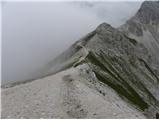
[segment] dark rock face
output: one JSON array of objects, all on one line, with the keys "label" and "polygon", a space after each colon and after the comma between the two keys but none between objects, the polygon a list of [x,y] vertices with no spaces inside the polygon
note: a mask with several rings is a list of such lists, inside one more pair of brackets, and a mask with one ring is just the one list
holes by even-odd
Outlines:
[{"label": "dark rock face", "polygon": [[[127,23],[123,25],[120,27],[120,31],[121,29],[123,30],[127,32],[127,31],[133,33],[131,34],[135,34],[137,36],[143,36],[143,31],[148,29],[151,33],[152,34],[156,32],[156,34],[154,34],[153,37],[156,35],[156,37],[155,36],[156,41],[158,41],[157,38],[158,39],[157,35],[158,34],[159,18],[159,2],[157,1],[144,1],[141,6],[140,8],[135,15],[136,16],[134,16],[126,22]],[[153,30],[154,28],[154,32]]]},{"label": "dark rock face", "polygon": [[147,48],[149,53],[151,56],[151,58],[154,63],[154,65],[158,72],[159,60],[158,61],[159,56],[159,2],[157,1],[144,1],[141,6],[137,13],[123,25],[119,27],[119,30],[124,32],[126,35],[136,39],[141,43]]},{"label": "dark rock face", "polygon": [[141,7],[138,11],[136,15],[136,16],[140,21],[141,23],[146,24],[154,24],[158,25],[159,17],[159,11],[158,13],[159,7],[159,1],[144,1],[141,6]]}]

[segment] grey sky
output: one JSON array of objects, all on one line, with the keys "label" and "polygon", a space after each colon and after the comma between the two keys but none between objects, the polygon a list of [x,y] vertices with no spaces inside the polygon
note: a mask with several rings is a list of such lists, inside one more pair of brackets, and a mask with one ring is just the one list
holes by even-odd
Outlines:
[{"label": "grey sky", "polygon": [[85,2],[65,2],[67,3],[59,2],[7,2],[2,4],[2,83],[10,81],[32,79],[38,77],[38,71],[45,66],[48,62],[52,60],[58,55],[69,47],[73,43],[77,40],[82,37],[89,32],[95,29],[99,24],[103,22],[107,22],[116,27],[125,22],[129,18],[134,15],[140,6],[141,2],[103,2],[99,3],[95,2],[91,3]]}]

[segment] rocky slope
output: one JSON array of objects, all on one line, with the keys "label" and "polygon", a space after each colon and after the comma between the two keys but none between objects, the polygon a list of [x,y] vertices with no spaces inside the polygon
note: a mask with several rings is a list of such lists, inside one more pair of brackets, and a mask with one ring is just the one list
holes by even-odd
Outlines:
[{"label": "rocky slope", "polygon": [[159,49],[159,2],[157,1],[144,1],[135,16],[134,16],[130,19],[123,25],[118,29],[124,32],[129,36],[136,39],[144,45],[149,51],[156,67],[158,68],[159,60],[158,61]]},{"label": "rocky slope", "polygon": [[[67,50],[55,59],[46,65],[46,67],[41,71],[44,76],[56,73],[61,74],[58,78],[54,76],[54,77],[45,78],[28,83],[5,89],[2,90],[2,118],[7,118],[7,116],[15,118],[23,117],[28,118],[37,118],[41,117],[52,118],[129,118],[157,118],[159,109],[158,107],[159,103],[158,96],[159,83],[158,72],[157,54],[153,54],[150,47],[148,48],[145,43],[145,37],[148,43],[148,36],[151,40],[148,44],[154,41],[158,46],[157,37],[153,35],[157,29],[156,22],[152,22],[144,21],[146,16],[140,17],[143,12],[146,12],[145,7],[152,7],[152,5],[148,5],[145,1],[135,16],[130,21],[139,22],[143,30],[141,36],[137,30],[136,25],[132,25],[134,31],[127,29],[131,26],[128,22],[124,25],[117,29],[106,23],[99,25],[96,29],[74,44]],[[38,99],[41,102],[37,105],[35,105],[34,101]],[[50,105],[50,100],[54,107],[46,107]],[[28,112],[31,110],[38,112],[36,113]],[[62,74],[65,69],[68,73]],[[43,110],[43,113],[48,115],[40,115]],[[37,90],[37,95],[33,92]],[[22,112],[17,110],[22,109]],[[23,91],[22,94],[18,92]],[[27,108],[24,107],[28,104]],[[153,29],[150,32],[149,29]],[[58,101],[62,99],[62,102]],[[93,102],[89,101],[93,99]],[[47,94],[48,97],[44,96]],[[115,107],[116,102],[117,106]]]},{"label": "rocky slope", "polygon": [[[132,108],[129,104],[127,104],[116,94],[114,90],[111,89],[104,84],[94,81],[96,85],[96,89],[87,80],[80,76],[79,68],[72,68],[62,72],[60,72],[54,75],[25,84],[18,85],[14,87],[10,88],[4,89],[2,93],[2,114],[1,118],[8,118],[6,119],[15,118],[24,118],[28,119],[29,118],[46,118],[50,119],[57,118],[66,118],[64,119],[71,118],[111,118],[147,118],[137,110]],[[101,89],[101,92],[96,90],[98,89]],[[101,93],[103,92],[107,93],[104,95]]]},{"label": "rocky slope", "polygon": [[[94,79],[93,76],[100,81],[106,84],[113,89],[125,100],[144,113],[147,117],[155,117],[158,112],[158,76],[154,70],[155,70],[154,62],[152,60],[149,53],[145,47],[140,43],[136,40],[127,36],[121,32],[110,26],[109,24],[103,23],[94,31],[89,34],[81,40],[76,43],[61,56],[56,60],[59,62],[64,64],[60,64],[56,63],[57,68],[61,68],[57,71],[72,67],[76,67],[84,64],[90,68],[93,74],[89,74],[83,67],[83,77],[88,79],[91,81]],[[50,68],[51,72],[56,66]],[[63,65],[63,67],[59,66]],[[63,60],[65,61],[58,61]]]}]

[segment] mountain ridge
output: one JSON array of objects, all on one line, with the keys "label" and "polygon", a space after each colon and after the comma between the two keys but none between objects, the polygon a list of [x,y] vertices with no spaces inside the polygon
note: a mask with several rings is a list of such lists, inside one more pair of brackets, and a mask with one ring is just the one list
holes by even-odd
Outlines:
[{"label": "mountain ridge", "polygon": [[[143,39],[149,37],[150,41],[148,43],[158,44],[157,39],[152,32],[157,30],[157,24],[155,21],[155,17],[152,18],[148,21],[144,21],[146,16],[142,17],[141,11],[146,12],[145,8],[153,2],[144,1],[136,14],[136,15],[129,20],[123,25],[118,28],[118,29],[113,27],[109,24],[105,23],[100,24],[95,30],[89,33],[81,39],[76,42],[69,48],[60,55],[55,59],[46,65],[46,66],[42,71],[43,76],[47,76],[53,74],[63,71],[72,70],[77,70],[76,77],[72,78],[74,75],[71,71],[64,75],[62,75],[63,83],[68,86],[66,90],[71,91],[78,90],[73,85],[80,81],[79,79],[89,88],[94,90],[104,98],[106,98],[107,93],[106,89],[112,90],[128,105],[132,108],[137,110],[141,113],[148,118],[158,118],[159,104],[159,83],[157,55],[157,47],[155,48],[152,46],[148,46],[144,43],[146,39]],[[68,115],[74,118],[81,116],[87,116],[87,112],[84,110],[80,110],[74,107],[73,103],[68,102],[66,106],[73,105],[74,110],[73,108],[66,108],[69,109]],[[75,97],[77,93],[73,92],[75,93],[69,97]],[[151,7],[155,6],[155,2],[151,6]],[[108,96],[114,100],[116,99],[111,97],[113,96]],[[76,98],[76,102],[81,101]],[[35,84],[36,80],[32,82]],[[153,22],[149,21],[154,20]],[[150,48],[152,47],[155,49]],[[156,51],[156,53],[153,52]]]}]

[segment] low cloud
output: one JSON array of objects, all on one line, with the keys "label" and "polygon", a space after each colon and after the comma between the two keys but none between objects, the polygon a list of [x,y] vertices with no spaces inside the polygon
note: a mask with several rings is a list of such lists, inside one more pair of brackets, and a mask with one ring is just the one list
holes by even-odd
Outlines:
[{"label": "low cloud", "polygon": [[125,22],[126,18],[127,19],[136,12],[140,5],[140,3],[133,3],[131,8],[131,3],[125,2],[120,2],[118,5],[116,2],[112,3],[104,2],[106,3],[100,3],[92,2],[94,3],[80,2],[65,2],[67,3],[61,2],[7,2],[2,4],[2,84],[9,82],[36,78],[39,74],[38,71],[45,66],[48,62],[52,60],[58,55],[68,48],[69,46],[87,33],[95,29],[99,24],[103,22],[107,22],[116,27],[117,26]]}]

